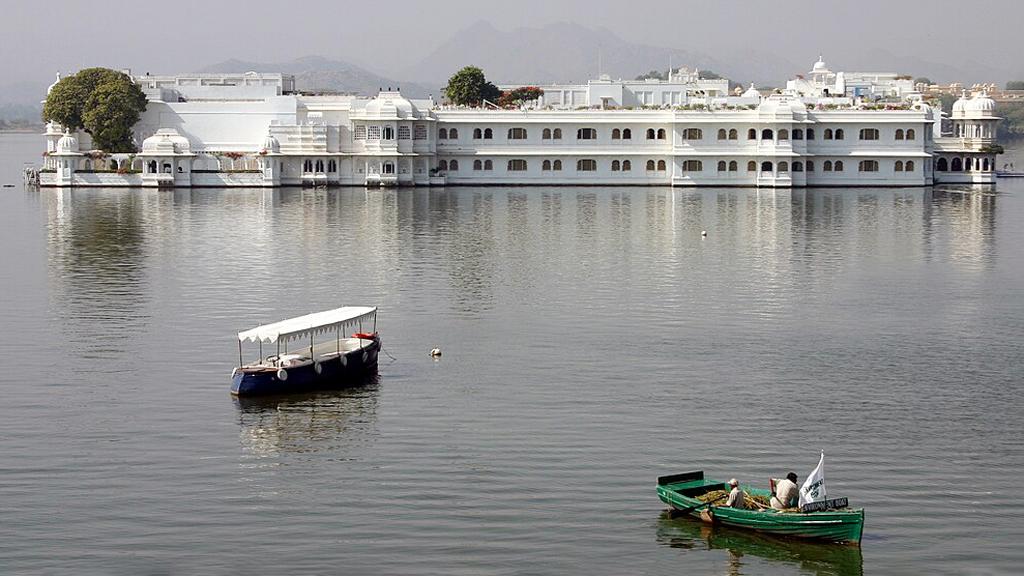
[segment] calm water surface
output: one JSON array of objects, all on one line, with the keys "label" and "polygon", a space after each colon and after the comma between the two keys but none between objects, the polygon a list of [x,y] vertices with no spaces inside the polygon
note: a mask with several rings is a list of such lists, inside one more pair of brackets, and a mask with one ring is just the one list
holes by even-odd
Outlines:
[{"label": "calm water surface", "polygon": [[[0,572],[7,574],[958,574],[1018,574],[1024,558],[1024,417],[1024,181],[1004,181],[996,194],[934,189],[768,191],[648,188],[465,188],[387,191],[343,190],[33,191],[20,187],[21,163],[37,160],[42,141],[36,136],[0,136],[0,182],[18,186],[0,190],[0,351],[6,361],[0,373]],[[263,322],[347,304],[378,304],[386,352],[376,382],[347,392],[241,404],[228,396],[229,374],[237,359],[235,332]],[[793,468],[803,478],[813,467],[824,448],[828,490],[868,510],[863,549],[784,542],[664,517],[653,487],[657,475],[697,469],[760,484]],[[434,345],[445,351],[439,362],[427,356]]]}]

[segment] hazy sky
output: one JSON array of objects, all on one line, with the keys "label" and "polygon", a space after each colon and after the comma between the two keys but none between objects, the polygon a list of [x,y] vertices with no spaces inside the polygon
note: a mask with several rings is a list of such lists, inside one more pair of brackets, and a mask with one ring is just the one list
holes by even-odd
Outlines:
[{"label": "hazy sky", "polygon": [[252,0],[226,2],[185,0],[167,2],[50,0],[45,1],[5,0],[0,35],[0,84],[50,79],[55,71],[98,65],[154,72],[191,71],[228,58],[278,62],[311,53],[353,62],[390,77],[412,64],[459,30],[484,19],[501,29],[538,26],[557,21],[571,21],[590,27],[607,27],[626,40],[716,54],[740,43],[759,47],[798,62],[810,62],[821,52],[840,69],[844,57],[872,47],[938,62],[986,62],[1000,69],[1024,72],[1021,28],[1024,21],[1024,3],[1019,0],[916,0],[897,2],[890,0],[780,0],[752,2],[729,0],[647,0],[643,2],[579,0],[517,0],[513,2],[380,0],[352,2],[341,0],[291,2]]}]

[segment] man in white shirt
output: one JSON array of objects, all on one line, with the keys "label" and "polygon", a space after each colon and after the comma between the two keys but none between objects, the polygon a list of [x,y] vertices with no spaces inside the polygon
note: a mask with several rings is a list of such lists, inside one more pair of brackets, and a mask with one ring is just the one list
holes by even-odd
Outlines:
[{"label": "man in white shirt", "polygon": [[729,497],[724,506],[742,509],[746,509],[745,498],[745,493],[739,487],[738,481],[734,478],[729,480],[728,484],[732,487],[730,492]]},{"label": "man in white shirt", "polygon": [[798,476],[794,473],[790,471],[785,479],[773,479],[775,487],[775,492],[771,499],[771,505],[773,509],[780,510],[796,506],[799,496],[799,489],[797,483]]}]

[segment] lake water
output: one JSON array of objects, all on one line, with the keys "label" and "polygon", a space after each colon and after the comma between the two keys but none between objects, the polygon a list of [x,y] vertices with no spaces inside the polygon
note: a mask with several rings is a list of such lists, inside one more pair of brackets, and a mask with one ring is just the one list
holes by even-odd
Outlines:
[{"label": "lake water", "polygon": [[[0,375],[0,572],[7,574],[1019,574],[1024,554],[1024,181],[1002,181],[996,194],[937,189],[768,190],[637,188],[473,188],[377,190],[24,190],[20,166],[39,159],[40,137],[0,135],[0,182],[18,185],[0,190],[0,351],[6,361]],[[229,375],[237,360],[235,332],[265,322],[347,304],[377,305],[385,352],[377,381],[352,391],[242,404],[229,396]],[[824,449],[827,489],[867,510],[863,548],[792,543],[665,518],[654,488],[656,476],[696,469],[765,486],[769,475],[809,474]],[[427,356],[434,345],[445,351],[438,362]]]}]

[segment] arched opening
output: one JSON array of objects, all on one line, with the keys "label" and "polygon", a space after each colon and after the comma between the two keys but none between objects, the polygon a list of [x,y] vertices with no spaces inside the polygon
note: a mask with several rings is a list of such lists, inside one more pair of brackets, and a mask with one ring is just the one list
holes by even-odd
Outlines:
[{"label": "arched opening", "polygon": [[550,140],[551,138],[551,129],[549,128],[544,128],[542,132],[542,139],[545,140]]},{"label": "arched opening", "polygon": [[792,135],[792,139],[795,140],[803,140],[804,134],[803,130],[801,129],[794,129]]},{"label": "arched opening", "polygon": [[815,140],[815,132],[813,128],[807,128],[806,131],[806,140]]},{"label": "arched opening", "polygon": [[315,171],[318,173],[323,173],[324,171],[324,164],[323,160],[317,160],[315,166]]},{"label": "arched opening", "polygon": [[986,159],[983,159],[983,163],[982,170],[986,172],[990,170],[990,163],[988,158],[984,158]]},{"label": "arched opening", "polygon": [[914,170],[914,162],[912,161],[907,161],[905,165],[905,172],[913,172]]},{"label": "arched opening", "polygon": [[149,173],[157,173],[157,162],[154,160],[150,160],[146,165],[146,172]]},{"label": "arched opening", "polygon": [[725,140],[728,138],[728,134],[726,130],[723,128],[717,131],[717,139],[720,140]]},{"label": "arched opening", "polygon": [[493,164],[492,160],[488,159],[484,161],[484,169],[485,171],[489,171],[493,170]]},{"label": "arched opening", "polygon": [[559,128],[557,128],[553,130],[553,139],[558,140],[562,139],[562,130]]},{"label": "arched opening", "polygon": [[903,129],[897,129],[895,133],[895,140],[900,141],[904,140],[905,138],[905,134]]},{"label": "arched opening", "polygon": [[773,163],[769,161],[763,161],[761,164],[761,173],[769,173],[773,172]]},{"label": "arched opening", "polygon": [[826,160],[823,165],[823,171],[828,172],[832,172],[833,170],[833,165],[832,161],[828,160]]},{"label": "arched opening", "polygon": [[646,163],[646,170],[649,171],[653,171],[656,169],[656,165],[654,160],[648,160]]},{"label": "arched opening", "polygon": [[449,163],[449,170],[452,171],[458,171],[459,167],[459,165],[458,161],[453,159]]},{"label": "arched opening", "polygon": [[482,129],[478,128],[475,128],[473,132],[473,139],[482,139],[482,135],[483,133]]},{"label": "arched opening", "polygon": [[789,171],[789,166],[787,162],[783,161],[782,161],[780,162],[779,162],[777,167],[779,173],[788,173]]},{"label": "arched opening", "polygon": [[844,130],[842,129],[836,129],[835,134],[835,140],[843,140],[844,138]]},{"label": "arched opening", "polygon": [[729,172],[737,172],[738,170],[738,165],[737,161],[734,160],[729,162],[729,164],[728,168]]},{"label": "arched opening", "polygon": [[834,171],[839,172],[843,171],[844,169],[844,165],[843,161],[839,160],[841,161],[836,161],[834,165]]},{"label": "arched opening", "polygon": [[551,169],[551,161],[549,160],[544,160],[542,163],[542,171],[550,171]]},{"label": "arched opening", "polygon": [[731,140],[737,140],[738,138],[738,131],[735,129],[730,129],[728,135],[728,139]]},{"label": "arched opening", "polygon": [[439,161],[438,166],[438,170],[441,171],[447,171],[448,169],[448,164],[447,160],[441,160]]},{"label": "arched opening", "polygon": [[448,130],[445,128],[440,128],[438,131],[438,139],[440,140],[444,140],[448,139]]},{"label": "arched opening", "polygon": [[749,140],[756,140],[757,138],[757,133],[756,129],[752,128],[748,129],[747,138]]},{"label": "arched opening", "polygon": [[657,165],[657,170],[660,171],[666,171],[666,162],[663,160],[658,160]]},{"label": "arched opening", "polygon": [[622,139],[626,140],[630,140],[631,138],[631,129],[627,128],[622,130]]},{"label": "arched opening", "polygon": [[727,167],[728,165],[726,161],[722,160],[717,162],[717,171],[719,172],[723,172],[727,171]]},{"label": "arched opening", "polygon": [[834,134],[832,129],[830,128],[825,128],[823,136],[824,140],[833,140],[834,138]]},{"label": "arched opening", "polygon": [[382,140],[394,140],[394,128],[390,126],[384,126],[382,132]]},{"label": "arched opening", "polygon": [[478,159],[475,159],[473,163],[473,170],[476,171],[481,171],[483,168],[483,164],[482,160]]},{"label": "arched opening", "polygon": [[646,130],[646,139],[650,140],[655,139],[656,135],[656,133],[654,129],[650,128]]},{"label": "arched opening", "polygon": [[784,129],[780,129],[778,132],[778,140],[782,141],[785,140],[789,140],[789,134],[788,130]]},{"label": "arched opening", "polygon": [[951,171],[956,172],[960,172],[964,170],[963,162],[961,158],[957,157],[953,157],[951,164]]},{"label": "arched opening", "polygon": [[915,140],[916,136],[915,131],[914,129],[907,129],[906,134],[906,140]]},{"label": "arched opening", "polygon": [[806,172],[814,172],[815,170],[815,166],[813,161],[808,159],[805,163],[805,168]]},{"label": "arched opening", "polygon": [[750,172],[755,172],[757,166],[756,162],[751,160],[752,161],[748,161],[747,166],[747,171]]},{"label": "arched opening", "polygon": [[936,171],[943,172],[948,171],[948,162],[946,158],[940,156],[936,162]]},{"label": "arched opening", "polygon": [[794,161],[793,164],[792,168],[793,172],[803,172],[803,166],[802,162],[798,161]]},{"label": "arched opening", "polygon": [[337,172],[337,164],[336,160],[332,159],[328,161],[328,172],[333,174]]},{"label": "arched opening", "polygon": [[628,160],[623,160],[622,165],[622,170],[625,171],[630,171],[631,169],[631,161],[627,159]]},{"label": "arched opening", "polygon": [[553,171],[561,171],[562,169],[562,161],[557,159],[553,162]]},{"label": "arched opening", "polygon": [[621,139],[621,130],[618,128],[614,128],[616,129],[613,129],[611,137],[613,140],[617,140]]},{"label": "arched opening", "polygon": [[303,163],[303,172],[306,173],[312,173],[313,171],[313,164],[312,160],[308,159],[306,159]]},{"label": "arched opening", "polygon": [[391,175],[395,173],[395,165],[391,162],[385,162],[382,166],[382,173],[384,174]]},{"label": "arched opening", "polygon": [[[484,131],[484,139],[493,139],[493,130],[490,128],[486,128]],[[453,136],[454,139],[457,136]]]},{"label": "arched opening", "polygon": [[613,160],[611,166],[611,170],[616,172],[621,170],[621,165],[619,160]]},{"label": "arched opening", "polygon": [[772,130],[767,128],[762,130],[761,135],[761,139],[764,140],[768,140],[770,141],[774,139],[774,135]]},{"label": "arched opening", "polygon": [[894,165],[894,171],[897,172],[903,172],[904,170],[904,165],[903,161],[897,160]]}]

